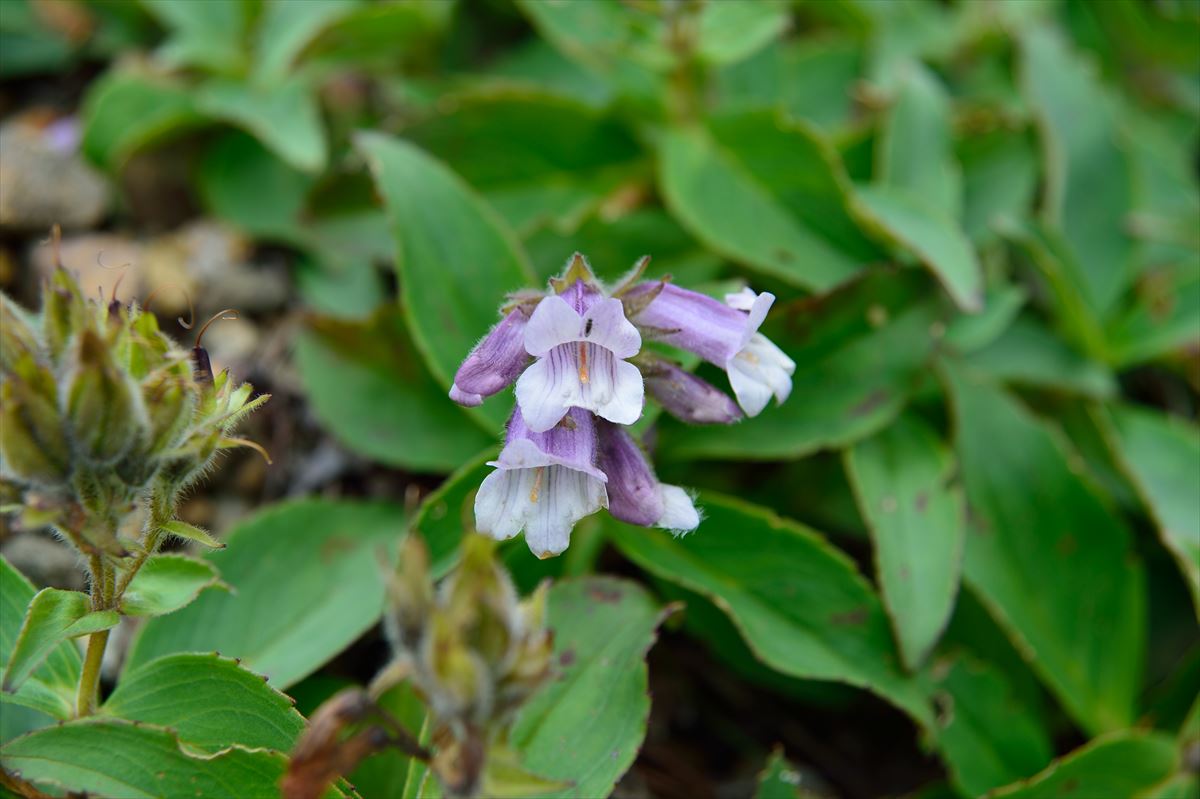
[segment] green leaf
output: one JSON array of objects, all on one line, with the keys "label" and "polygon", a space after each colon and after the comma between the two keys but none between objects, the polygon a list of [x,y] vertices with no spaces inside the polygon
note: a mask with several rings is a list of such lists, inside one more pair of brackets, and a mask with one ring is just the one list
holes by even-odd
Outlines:
[{"label": "green leaf", "polygon": [[230,592],[208,592],[170,619],[150,619],[133,643],[125,668],[128,673],[162,655],[179,652],[214,651],[241,659],[246,667],[269,676],[272,686],[282,689],[313,672],[374,624],[382,611],[384,595],[383,576],[387,569],[384,553],[395,549],[404,528],[403,512],[393,506],[342,501],[309,500],[283,504],[265,510],[235,527],[226,538],[227,548],[205,556],[234,590]]},{"label": "green leaf", "polygon": [[197,187],[209,212],[248,234],[259,238],[294,243],[304,235],[300,220],[306,197],[314,182],[311,177],[285,163],[251,135],[238,131],[230,131],[213,142],[205,152],[196,175]]},{"label": "green leaf", "polygon": [[676,59],[667,46],[662,18],[657,9],[618,3],[560,3],[553,0],[517,0],[517,6],[526,15],[544,39],[550,42],[565,55],[585,65],[608,70],[620,69],[627,62],[632,66],[664,71],[674,65]]},{"label": "green leaf", "polygon": [[422,472],[449,472],[493,442],[490,436],[470,421],[426,371],[411,344],[399,309],[389,308],[363,324],[314,317],[297,341],[295,356],[302,381],[318,417],[336,437],[348,447],[379,462]]},{"label": "green leaf", "polygon": [[266,683],[262,677],[240,666],[237,661],[212,654],[179,654],[161,657],[123,674],[117,687],[98,712],[102,715],[169,728],[190,748],[213,753],[233,745],[289,751],[304,728],[304,719],[293,707],[290,699]]},{"label": "green leaf", "polygon": [[962,206],[962,175],[953,152],[950,99],[937,77],[918,63],[912,63],[904,70],[897,94],[889,110],[876,144],[876,184],[893,188],[906,195],[917,198],[939,218],[950,221],[959,219]]},{"label": "green leaf", "polygon": [[1116,379],[1106,367],[1083,356],[1048,329],[1034,316],[1026,314],[1019,317],[993,342],[969,355],[967,361],[973,368],[1001,381],[1024,387],[1043,388],[1097,398],[1112,397],[1117,391]]},{"label": "green leaf", "polygon": [[1018,702],[1002,673],[984,662],[960,656],[935,662],[930,670],[929,687],[934,705],[939,710],[936,725],[937,745],[950,770],[954,783],[966,796],[978,796],[1008,783],[1031,776],[1049,763],[1053,755],[1050,738],[1039,720]]},{"label": "green leaf", "polygon": [[790,24],[790,12],[788,0],[722,0],[722,2],[705,4],[700,9],[695,45],[696,55],[708,64],[719,65],[737,62],[753,54],[780,36]]},{"label": "green leaf", "polygon": [[[576,100],[547,93],[505,88],[464,93],[444,99],[448,111],[405,129],[405,136],[454,168],[518,231],[527,232],[549,221],[557,226],[576,227],[580,218],[595,209],[621,182],[629,180],[641,159],[641,149],[630,133],[613,119]],[[503,142],[504,158],[496,158],[496,142]],[[556,253],[555,267],[571,253]],[[555,130],[555,136],[547,137],[546,130]]]},{"label": "green leaf", "polygon": [[892,421],[904,407],[936,342],[941,312],[929,298],[930,290],[925,275],[914,270],[898,273],[875,271],[821,300],[795,302],[774,310],[765,333],[796,362],[792,394],[786,402],[733,426],[688,427],[665,418],[661,424],[660,454],[665,459],[723,458],[761,460],[799,457],[824,448],[845,446],[874,433]]},{"label": "green leaf", "polygon": [[141,0],[141,5],[171,31],[171,35],[157,55],[169,65],[175,67],[195,67],[218,72],[236,72],[245,65],[246,59],[243,43],[247,6],[240,0],[208,0],[198,3],[193,0]]},{"label": "green leaf", "polygon": [[809,127],[783,119],[776,113],[765,111],[726,116],[715,120],[707,127],[674,128],[662,134],[659,144],[659,185],[670,210],[697,238],[722,255],[800,287],[821,291],[844,281],[868,263],[883,258],[879,248],[864,237],[849,211],[850,183],[831,146]]},{"label": "green leaf", "polygon": [[[388,749],[368,757],[347,777],[361,795],[368,798],[405,797],[404,789],[411,775],[424,768],[424,764],[393,749]],[[395,686],[384,693],[378,700],[378,704],[407,729],[415,734],[421,731],[426,721],[427,713],[425,705],[415,692],[410,683],[406,682]]]},{"label": "green leaf", "polygon": [[1106,328],[1106,336],[1113,361],[1119,366],[1127,366],[1185,351],[1200,341],[1200,256],[1194,256],[1181,264],[1148,271],[1137,283],[1132,304],[1120,313]]},{"label": "green leaf", "polygon": [[1039,27],[1027,31],[1021,42],[1021,74],[1023,90],[1039,121],[1046,175],[1042,203],[1044,221],[1061,230],[1079,266],[1071,271],[1071,279],[1091,307],[1102,315],[1111,310],[1132,277],[1132,240],[1126,231],[1126,217],[1132,206],[1132,182],[1130,160],[1118,137],[1115,104],[1100,85],[1094,70],[1079,58],[1051,28]]},{"label": "green leaf", "polygon": [[1032,137],[1025,131],[998,130],[964,137],[958,144],[958,158],[962,165],[963,201],[962,221],[964,230],[978,246],[996,240],[995,223],[1001,219],[1023,220],[1032,209],[1039,173],[1039,164]]},{"label": "green leaf", "polygon": [[[437,380],[448,390],[459,364],[497,319],[496,310],[506,293],[533,283],[533,273],[512,234],[486,203],[442,164],[409,143],[377,134],[363,134],[356,140],[359,149],[367,159],[379,193],[383,196],[396,245],[396,257],[406,318],[415,343]],[[495,401],[485,404],[478,418],[486,419],[498,431],[506,418],[505,408]]]},{"label": "green leaf", "polygon": [[910,253],[931,270],[961,309],[976,312],[982,308],[984,287],[982,267],[969,240],[959,227],[950,218],[901,192],[884,186],[859,187],[856,196],[860,212],[880,228],[884,236],[896,246]]},{"label": "green leaf", "polygon": [[965,507],[960,487],[953,484],[956,461],[935,431],[916,415],[904,415],[882,432],[846,451],[846,468],[856,491],[859,507],[871,531],[880,588],[905,665],[912,669],[919,665],[936,642],[948,622],[958,590],[965,526]]},{"label": "green leaf", "polygon": [[663,532],[613,524],[612,537],[622,552],[646,571],[708,597],[728,614],[754,652],[769,666],[790,676],[843,682],[872,691],[925,724],[930,720],[929,708],[916,683],[901,672],[883,606],[851,562],[815,532],[763,509],[734,499],[706,494],[698,502],[707,514],[698,531],[682,539]]},{"label": "green leaf", "polygon": [[121,601],[120,613],[133,616],[160,616],[172,613],[192,603],[204,589],[221,586],[217,571],[207,562],[173,554],[159,554],[149,558],[131,581]]},{"label": "green leaf", "polygon": [[1094,733],[1126,726],[1133,720],[1133,699],[1138,691],[1145,639],[1145,574],[1130,548],[1130,534],[1121,520],[1072,469],[1065,452],[1049,431],[1014,400],[991,384],[947,364],[944,370],[952,396],[959,454],[970,510],[963,574],[1045,683],[1079,724]]},{"label": "green leaf", "polygon": [[115,610],[92,611],[89,595],[80,592],[46,588],[37,593],[29,604],[3,674],[3,691],[10,693],[16,692],[21,686],[46,660],[59,645],[76,637],[113,628],[121,619]]},{"label": "green leaf", "polygon": [[275,0],[264,5],[262,17],[258,26],[254,70],[256,80],[265,84],[282,81],[287,76],[298,56],[326,27],[360,8],[359,0]]},{"label": "green leaf", "polygon": [[1200,484],[1200,429],[1184,420],[1153,411],[1125,405],[1114,405],[1109,408],[1110,423],[1104,426],[1115,455],[1151,513],[1164,544],[1175,558],[1189,585],[1198,614],[1200,614],[1200,505],[1197,501],[1197,488]]},{"label": "green leaf", "polygon": [[957,353],[969,353],[991,344],[1009,328],[1029,297],[1025,288],[1014,285],[1005,285],[991,290],[980,313],[972,315],[961,315],[953,319],[947,328],[944,342]]},{"label": "green leaf", "polygon": [[787,761],[782,752],[777,748],[770,755],[763,770],[758,776],[758,785],[753,799],[802,799],[807,795],[801,792],[802,775]]},{"label": "green leaf", "polygon": [[453,2],[406,2],[368,3],[357,8],[324,28],[300,53],[299,58],[306,68],[315,69],[320,73],[341,71],[356,67],[375,69],[379,73],[395,69],[396,55],[426,45],[456,7]]},{"label": "green leaf", "polygon": [[[824,130],[838,130],[849,123],[854,112],[853,87],[859,76],[862,59],[861,45],[847,37],[824,36],[818,39],[799,40],[791,39],[772,44],[750,58],[717,71],[713,80],[721,111],[733,111],[781,107],[791,117],[806,121]],[[804,80],[795,80],[796,75],[804,75]]]},{"label": "green leaf", "polygon": [[93,162],[114,171],[132,154],[155,141],[177,134],[205,123],[205,117],[197,110],[193,94],[181,85],[169,80],[139,73],[113,70],[90,86],[83,108],[82,150]]},{"label": "green leaf", "polygon": [[282,754],[261,750],[229,749],[214,755],[193,754],[182,747],[178,738],[171,731],[127,721],[94,717],[40,730],[0,747],[0,754],[7,768],[19,773],[23,779],[44,787],[99,796],[150,799],[154,797],[197,797],[201,799],[226,799],[275,796],[287,762]]},{"label": "green leaf", "polygon": [[[71,719],[75,712],[76,693],[82,662],[81,655],[72,642],[64,640],[49,652],[42,663],[15,693],[0,692],[0,702],[18,704],[60,719]],[[8,671],[23,625],[27,610],[36,593],[33,585],[4,558],[0,556],[0,662]],[[0,715],[7,714],[8,708],[0,707]]]},{"label": "green leaf", "polygon": [[203,529],[179,520],[174,520],[166,523],[162,529],[172,535],[185,540],[194,541],[206,547],[213,549],[223,549],[225,544],[216,539]]},{"label": "green leaf", "polygon": [[297,77],[267,89],[228,80],[214,80],[201,85],[196,91],[196,106],[207,115],[235,124],[253,135],[291,166],[304,172],[319,173],[326,164],[327,141],[313,89],[302,77]]},{"label": "green leaf", "polygon": [[495,446],[488,449],[472,458],[450,476],[434,491],[424,498],[413,519],[412,529],[424,538],[430,553],[430,570],[435,579],[445,575],[458,561],[460,543],[464,534],[474,529],[474,496],[483,479],[494,470],[486,463],[498,455]]},{"label": "green leaf", "polygon": [[1054,762],[1039,774],[1026,781],[1005,787],[988,794],[988,799],[1043,799],[1048,796],[1057,799],[1091,799],[1102,796],[1114,799],[1133,799],[1141,792],[1154,786],[1169,776],[1176,764],[1177,756],[1172,739],[1159,734],[1136,731],[1122,731],[1098,738]]},{"label": "green leaf", "polygon": [[645,735],[650,710],[645,655],[655,640],[657,627],[674,608],[662,608],[637,584],[602,576],[557,582],[549,592],[547,625],[555,631],[555,677],[523,707],[511,732],[510,743],[523,754],[523,768],[543,778],[572,781],[573,787],[557,795],[573,797],[607,796],[633,762]]}]

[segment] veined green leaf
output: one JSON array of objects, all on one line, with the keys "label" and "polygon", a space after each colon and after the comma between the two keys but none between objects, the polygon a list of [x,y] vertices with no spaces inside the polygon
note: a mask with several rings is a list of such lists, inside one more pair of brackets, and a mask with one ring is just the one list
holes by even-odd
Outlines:
[{"label": "veined green leaf", "polygon": [[[82,661],[80,653],[70,641],[63,640],[47,654],[42,663],[15,693],[0,691],[0,702],[21,705],[59,719],[68,719],[74,716],[77,689]],[[0,556],[0,662],[6,671],[10,668],[12,659],[28,608],[36,593],[33,585],[4,558]],[[0,714],[6,712],[0,707]]]},{"label": "veined green leaf", "polygon": [[698,531],[682,539],[663,532],[612,524],[613,540],[626,556],[654,575],[678,583],[711,599],[729,615],[753,651],[769,666],[790,676],[843,682],[872,691],[927,725],[932,716],[917,684],[902,672],[882,605],[850,561],[811,530],[760,508],[729,498],[706,494],[698,501],[707,516]]},{"label": "veined green leaf", "polygon": [[868,522],[875,548],[876,568],[883,598],[905,663],[910,669],[917,667],[936,642],[949,619],[958,589],[965,525],[965,506],[960,487],[952,484],[956,464],[952,454],[929,425],[914,415],[904,415],[882,432],[846,451],[846,464],[863,516]]},{"label": "veined green leaf", "polygon": [[1135,731],[1121,731],[1097,738],[1082,747],[1050,764],[1047,768],[1027,781],[1007,786],[987,794],[988,799],[1043,799],[1047,797],[1066,799],[1089,799],[1100,796],[1127,799],[1132,799],[1167,778],[1174,769],[1178,757],[1172,740],[1164,735]]},{"label": "veined green leaf", "polygon": [[217,572],[208,562],[174,554],[161,554],[152,556],[146,561],[130,583],[121,601],[120,613],[133,616],[162,616],[173,612],[190,604],[205,589],[222,585]]},{"label": "veined green leaf", "polygon": [[179,520],[172,520],[163,525],[163,530],[174,536],[199,543],[206,547],[213,549],[221,549],[225,547],[223,543],[201,528]]},{"label": "veined green leaf", "polygon": [[382,610],[388,558],[404,532],[403,513],[395,506],[309,499],[276,506],[249,518],[226,535],[226,549],[206,554],[205,560],[218,570],[232,592],[210,591],[169,619],[150,619],[135,640],[124,668],[130,673],[160,656],[178,652],[217,652],[241,659],[246,667],[269,676],[272,685],[282,689],[314,671],[376,622]]},{"label": "veined green leaf", "polygon": [[32,597],[12,649],[7,658],[3,676],[3,691],[13,694],[45,661],[55,649],[72,638],[112,628],[119,622],[121,616],[114,610],[93,610],[89,596],[81,592],[47,588]]},{"label": "veined green leaf", "polygon": [[204,124],[206,120],[197,108],[194,96],[182,85],[174,81],[130,71],[113,70],[95,83],[89,91],[83,110],[82,151],[93,161],[110,170],[115,170],[132,154],[153,142]]},{"label": "veined green leaf", "polygon": [[316,173],[324,168],[327,156],[327,142],[313,88],[300,76],[268,89],[228,80],[213,80],[197,88],[196,101],[198,108],[208,115],[237,125],[253,135],[290,165],[303,172]]},{"label": "veined green leaf", "polygon": [[1146,601],[1143,569],[1131,550],[1129,531],[1118,517],[1070,467],[1066,455],[1046,428],[1002,390],[957,366],[943,366],[953,400],[958,450],[970,511],[963,574],[1039,675],[1076,721],[1089,731],[1100,732],[1127,726],[1133,718],[1133,701],[1138,689],[1145,643]]}]

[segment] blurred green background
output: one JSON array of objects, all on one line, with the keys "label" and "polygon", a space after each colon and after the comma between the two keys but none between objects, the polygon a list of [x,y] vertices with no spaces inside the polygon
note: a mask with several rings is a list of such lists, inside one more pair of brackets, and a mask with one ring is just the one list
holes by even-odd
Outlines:
[{"label": "blurred green background", "polygon": [[[735,427],[697,428],[651,417],[639,426],[665,480],[699,489],[709,520],[683,541],[588,519],[563,558],[537,563],[519,542],[506,555],[519,583],[599,571],[635,576],[662,598],[688,602],[650,654],[650,731],[618,796],[750,796],[767,754],[778,744],[813,796],[978,795],[1033,775],[1062,755],[1067,764],[1010,796],[1185,796],[1196,787],[1200,677],[1200,188],[1200,3],[1193,0],[812,0],[139,0],[0,0],[0,287],[30,305],[52,261],[47,232],[63,225],[62,259],[89,287],[145,301],[166,321],[235,306],[243,319],[214,325],[205,338],[215,362],[275,396],[248,431],[275,455],[274,467],[240,454],[181,509],[183,519],[224,533],[258,507],[290,497],[370,498],[408,506],[439,557],[451,558],[483,461],[495,450],[510,398],[465,411],[445,398],[456,365],[492,323],[505,291],[542,284],[577,249],[609,280],[649,253],[652,273],[713,293],[746,282],[779,298],[766,329],[798,365],[791,400]],[[369,606],[351,621],[355,643],[291,689],[306,710],[333,685],[367,678],[383,657]],[[38,583],[70,584],[74,563],[45,538],[4,529],[0,550]],[[794,787],[777,772],[760,790],[793,791]]]}]

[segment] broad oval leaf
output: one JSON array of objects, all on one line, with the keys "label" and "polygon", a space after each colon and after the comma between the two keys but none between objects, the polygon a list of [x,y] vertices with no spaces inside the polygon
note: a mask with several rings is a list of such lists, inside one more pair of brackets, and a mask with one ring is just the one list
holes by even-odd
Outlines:
[{"label": "broad oval leaf", "polygon": [[522,766],[532,774],[551,779],[570,780],[573,787],[557,795],[568,797],[609,796],[616,782],[632,764],[644,738],[650,710],[645,655],[655,641],[657,627],[673,609],[661,607],[645,590],[632,582],[605,577],[590,577],[557,582],[549,591],[547,624],[555,633],[555,678],[532,698],[521,711],[511,733],[510,742],[523,756]]},{"label": "broad oval leaf", "polygon": [[926,422],[911,414],[903,416],[879,434],[846,451],[846,465],[862,514],[868,523],[875,549],[875,564],[885,604],[905,663],[910,669],[918,666],[938,639],[950,617],[958,590],[965,524],[965,505],[960,487],[951,484],[956,465],[952,454]]},{"label": "broad oval leaf", "polygon": [[169,618],[149,620],[130,649],[126,667],[128,673],[162,655],[179,652],[218,652],[241,659],[249,669],[268,675],[273,686],[282,689],[314,671],[375,623],[383,609],[386,552],[393,551],[405,529],[402,510],[390,505],[318,500],[306,500],[274,506],[246,520],[226,536],[227,549],[207,554],[205,559],[220,571],[231,592],[207,592],[191,605]]},{"label": "broad oval leaf", "polygon": [[[63,641],[47,655],[42,663],[15,693],[0,692],[0,702],[22,705],[58,719],[71,719],[75,712],[76,695],[82,663],[78,649],[69,641]],[[36,593],[34,586],[4,558],[0,556],[0,662],[6,670],[10,667],[12,658],[27,610]],[[0,708],[0,715],[7,713],[8,709]]]},{"label": "broad oval leaf", "polygon": [[146,561],[130,583],[121,601],[121,614],[133,616],[162,616],[178,610],[190,604],[204,589],[220,586],[221,582],[215,569],[210,563],[180,555],[160,554],[151,557]]},{"label": "broad oval leaf", "polygon": [[976,312],[982,309],[984,284],[982,267],[971,243],[955,221],[949,217],[900,191],[884,186],[859,187],[856,195],[859,211],[881,230],[886,238],[915,257],[935,275],[958,306],[966,311]]},{"label": "broad oval leaf", "polygon": [[973,374],[947,364],[944,369],[954,408],[958,452],[970,509],[963,574],[1019,649],[1075,720],[1089,731],[1100,732],[1127,726],[1132,720],[1144,650],[1146,598],[1143,570],[1131,549],[1129,532],[1122,521],[1071,468],[1067,458],[1048,430],[1002,390]]},{"label": "broad oval leaf", "polygon": [[861,267],[885,257],[882,251],[863,235],[850,213],[850,183],[834,151],[814,130],[769,111],[753,111],[714,119],[708,127],[676,128],[663,133],[659,142],[659,184],[668,205],[682,224],[717,253],[805,289],[826,290],[854,275]]},{"label": "broad oval leaf", "polygon": [[266,683],[263,677],[244,668],[235,660],[212,654],[176,654],[158,658],[124,674],[116,688],[98,712],[102,715],[169,728],[190,748],[216,752],[233,745],[289,751],[304,727],[304,718],[294,709],[292,700]]},{"label": "broad oval leaf", "polygon": [[297,341],[295,356],[300,375],[317,415],[337,439],[350,448],[381,463],[423,472],[449,472],[493,441],[491,437],[449,400],[445,392],[429,375],[413,347],[398,309],[383,309],[365,324],[313,317]]},{"label": "broad oval leaf", "polygon": [[121,616],[114,610],[92,611],[90,596],[81,592],[47,588],[35,594],[29,604],[13,647],[6,660],[2,687],[5,692],[13,693],[44,663],[46,659],[59,645],[76,637],[113,628],[119,621]]},{"label": "broad oval leaf", "polygon": [[232,81],[214,80],[200,87],[196,94],[197,107],[204,113],[240,127],[253,135],[290,165],[305,172],[316,173],[324,168],[327,156],[327,141],[313,87],[300,76],[268,89]]},{"label": "broad oval leaf", "polygon": [[133,153],[151,143],[205,123],[205,117],[198,111],[193,95],[182,85],[165,79],[135,72],[113,71],[94,84],[89,91],[83,110],[82,151],[93,161],[108,169],[116,169]]},{"label": "broad oval leaf", "polygon": [[[407,322],[418,350],[425,356],[429,369],[447,390],[459,365],[475,344],[498,319],[497,309],[505,294],[534,283],[533,273],[513,236],[498,215],[446,166],[410,143],[378,134],[361,134],[356,144],[368,162],[379,194],[383,197],[396,245],[396,259]],[[480,412],[498,432],[506,417],[506,409],[494,401],[485,403]]]},{"label": "broad oval leaf", "polygon": [[1094,739],[1086,745],[1055,761],[1030,780],[1001,788],[986,795],[988,799],[1043,799],[1048,796],[1057,799],[1091,799],[1102,796],[1124,799],[1133,799],[1167,779],[1175,768],[1178,756],[1173,740],[1164,735],[1138,731],[1122,731]]},{"label": "broad oval leaf", "polygon": [[211,756],[191,753],[183,748],[179,739],[168,730],[121,720],[92,717],[40,730],[0,746],[0,756],[6,768],[19,773],[23,779],[43,787],[110,797],[195,797],[199,799],[233,799],[278,796],[278,783],[288,763],[282,753],[232,748]]},{"label": "broad oval leaf", "polygon": [[990,790],[1033,775],[1049,763],[1053,754],[1050,738],[1039,719],[1018,701],[1000,670],[986,663],[964,656],[956,656],[933,663],[929,671],[930,694],[938,714],[935,725],[937,745],[948,766],[953,781],[966,796],[979,796]]},{"label": "broad oval leaf", "polygon": [[685,538],[674,538],[666,532],[612,524],[613,539],[623,553],[648,572],[708,597],[728,614],[756,655],[770,667],[795,677],[843,682],[870,690],[925,724],[930,720],[929,707],[916,682],[902,673],[882,604],[849,559],[808,528],[776,516],[765,509],[717,495],[703,494],[699,502],[707,516],[697,531]]}]

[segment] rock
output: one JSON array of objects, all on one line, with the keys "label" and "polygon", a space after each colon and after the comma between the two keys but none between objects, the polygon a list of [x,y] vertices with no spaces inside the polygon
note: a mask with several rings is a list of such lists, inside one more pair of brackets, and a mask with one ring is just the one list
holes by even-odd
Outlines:
[{"label": "rock", "polygon": [[105,178],[85,163],[78,151],[78,123],[72,118],[55,119],[45,112],[30,112],[0,126],[0,229],[27,231],[48,231],[55,223],[67,230],[89,229],[99,223],[108,212],[111,194]]}]

